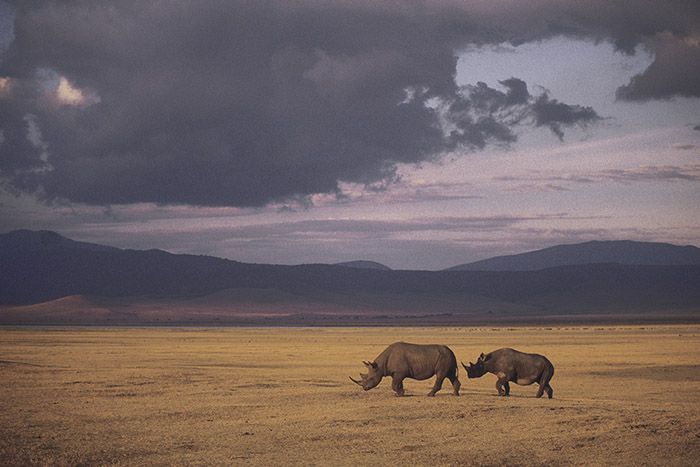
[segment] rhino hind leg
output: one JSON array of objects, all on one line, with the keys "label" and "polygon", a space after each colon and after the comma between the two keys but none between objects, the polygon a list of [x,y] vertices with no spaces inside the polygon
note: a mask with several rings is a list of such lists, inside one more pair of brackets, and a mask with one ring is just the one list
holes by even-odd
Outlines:
[{"label": "rhino hind leg", "polygon": [[553,395],[554,392],[552,387],[550,386],[548,382],[541,382],[540,381],[538,390],[536,396],[538,398],[542,397],[543,393],[546,392],[549,399],[552,399]]},{"label": "rhino hind leg", "polygon": [[432,389],[428,394],[428,396],[434,396],[442,387],[443,382],[446,376],[447,375],[441,374],[437,374],[436,378],[435,383]]},{"label": "rhino hind leg", "polygon": [[536,394],[536,398],[541,398],[543,394],[545,387],[544,385],[540,383]]},{"label": "rhino hind leg", "polygon": [[544,394],[542,393],[546,391],[549,399],[553,398],[553,390],[549,383],[553,375],[553,369],[545,368],[539,381],[539,388],[535,397],[539,398]]},{"label": "rhino hind leg", "polygon": [[552,387],[551,387],[548,382],[544,389],[547,393],[549,399],[551,399],[553,398],[553,394],[554,392]]},{"label": "rhino hind leg", "polygon": [[506,381],[503,383],[503,387],[505,391],[505,396],[509,396],[510,394],[510,386],[508,381]]}]

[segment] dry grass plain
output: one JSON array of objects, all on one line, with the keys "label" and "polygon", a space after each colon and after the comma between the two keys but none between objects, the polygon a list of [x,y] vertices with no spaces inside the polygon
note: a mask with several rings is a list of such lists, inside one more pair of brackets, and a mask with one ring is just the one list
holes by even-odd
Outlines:
[{"label": "dry grass plain", "polygon": [[[224,328],[0,329],[0,465],[229,465],[246,464],[269,465],[413,465],[698,465],[700,461],[700,325],[683,326],[531,328]],[[425,397],[433,381],[404,381],[409,397],[393,397],[388,379],[375,389],[365,393],[347,379],[362,370],[361,360],[374,358],[387,344],[399,340],[421,343],[446,343],[462,361],[503,346],[546,354],[557,368],[552,383],[555,399],[535,399],[536,386],[512,386],[510,398],[497,398],[493,375],[469,381],[461,368],[462,397],[451,397],[448,382],[436,398]]]}]

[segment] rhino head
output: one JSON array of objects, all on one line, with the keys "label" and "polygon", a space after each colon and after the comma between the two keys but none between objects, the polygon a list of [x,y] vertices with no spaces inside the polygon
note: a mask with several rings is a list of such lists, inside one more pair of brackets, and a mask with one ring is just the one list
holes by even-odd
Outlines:
[{"label": "rhino head", "polygon": [[350,378],[354,383],[359,385],[366,391],[371,389],[377,386],[381,381],[383,376],[379,370],[378,366],[376,362],[371,362],[363,361],[363,364],[367,367],[368,373],[364,374],[361,373],[360,376],[361,380],[359,381],[351,377]]},{"label": "rhino head", "polygon": [[482,376],[487,372],[484,366],[485,355],[482,352],[476,363],[469,362],[469,366],[466,366],[463,362],[462,365],[467,372],[468,378],[478,378]]}]

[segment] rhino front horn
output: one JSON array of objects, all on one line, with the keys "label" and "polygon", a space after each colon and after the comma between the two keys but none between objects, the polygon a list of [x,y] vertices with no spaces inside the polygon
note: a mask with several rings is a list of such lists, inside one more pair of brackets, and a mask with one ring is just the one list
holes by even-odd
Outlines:
[{"label": "rhino front horn", "polygon": [[349,377],[351,380],[352,381],[356,384],[360,386],[363,386],[362,383],[356,380],[351,377]]}]

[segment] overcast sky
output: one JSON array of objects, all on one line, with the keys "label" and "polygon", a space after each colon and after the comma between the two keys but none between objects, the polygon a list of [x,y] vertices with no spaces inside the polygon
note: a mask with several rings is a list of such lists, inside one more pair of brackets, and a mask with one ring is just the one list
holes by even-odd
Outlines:
[{"label": "overcast sky", "polygon": [[379,261],[394,268],[439,269],[492,256],[587,240],[626,239],[700,245],[700,5],[698,1],[405,1],[323,0],[51,2],[0,2],[0,232],[19,228],[55,230],[71,238],[129,248],[159,248],[178,253],[210,254],[248,262],[293,264],[363,259]]}]

